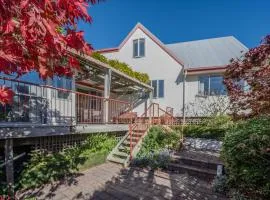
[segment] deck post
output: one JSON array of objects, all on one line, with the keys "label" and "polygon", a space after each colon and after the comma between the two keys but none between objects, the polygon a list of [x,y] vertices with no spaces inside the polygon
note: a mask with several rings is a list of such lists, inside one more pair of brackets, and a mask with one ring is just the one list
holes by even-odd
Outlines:
[{"label": "deck post", "polygon": [[[149,98],[150,108],[152,106],[153,102],[153,90],[151,90],[149,94]],[[152,124],[152,116],[153,114],[151,108],[150,109],[150,114],[149,119],[149,123]]]},{"label": "deck post", "polygon": [[[53,90],[50,88],[46,88],[46,98],[48,102],[47,113],[48,113],[47,118],[48,116],[47,123],[47,124],[51,124],[55,123],[56,119],[55,118],[55,110],[52,109],[55,108],[55,105],[52,104],[54,104],[53,99],[53,95],[57,95],[55,94],[56,93],[52,94]],[[53,80],[49,78],[46,83],[48,83],[46,84],[53,87]]]},{"label": "deck post", "polygon": [[11,138],[7,138],[5,141],[5,155],[6,173],[6,180],[8,189],[8,193],[12,198],[14,195],[14,175],[13,158],[13,139]]},{"label": "deck post", "polygon": [[104,99],[105,97],[104,104],[104,123],[106,123],[106,125],[109,121],[109,102],[108,100],[110,97],[111,80],[111,69],[107,69],[109,70],[106,70],[104,80]]}]

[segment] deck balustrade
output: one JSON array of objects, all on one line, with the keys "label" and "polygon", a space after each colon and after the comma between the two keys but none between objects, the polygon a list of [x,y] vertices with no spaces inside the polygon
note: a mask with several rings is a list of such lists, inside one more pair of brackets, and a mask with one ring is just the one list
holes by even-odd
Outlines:
[{"label": "deck balustrade", "polygon": [[130,118],[125,118],[126,113],[131,112],[131,104],[128,102],[122,101],[115,99],[107,98],[78,92],[61,88],[57,88],[47,85],[41,85],[23,81],[2,77],[0,77],[0,84],[11,88],[15,93],[13,100],[13,103],[5,105],[0,105],[0,123],[10,123],[21,124],[25,123],[38,124],[73,125],[80,124],[94,124],[117,123],[129,123]]}]

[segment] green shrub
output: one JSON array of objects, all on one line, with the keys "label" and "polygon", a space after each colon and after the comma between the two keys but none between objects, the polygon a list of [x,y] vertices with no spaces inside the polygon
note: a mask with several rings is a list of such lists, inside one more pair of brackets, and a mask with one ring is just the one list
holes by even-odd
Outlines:
[{"label": "green shrub", "polygon": [[[183,133],[185,137],[200,138],[210,139],[223,140],[224,137],[227,130],[233,123],[230,117],[228,116],[215,116],[217,117],[205,119],[200,125],[188,125],[184,127],[184,131]],[[177,126],[179,127],[175,127],[176,130],[182,131],[182,126]]]},{"label": "green shrub", "polygon": [[139,151],[138,155],[142,155],[159,150],[165,149],[176,149],[179,145],[179,139],[180,137],[178,133],[176,132],[168,133],[164,131],[161,127],[157,126],[150,128],[149,132],[145,138],[144,138],[140,152]]},{"label": "green shrub", "polygon": [[169,150],[165,149],[161,149],[163,150],[157,150],[153,152],[150,152],[146,154],[141,155],[137,157],[133,160],[133,164],[140,167],[144,167],[148,166],[152,168],[152,169],[163,168],[161,169],[166,169],[169,163],[170,159],[170,154]]},{"label": "green shrub", "polygon": [[202,126],[198,125],[192,125],[184,128],[184,136],[186,137],[199,138],[212,139],[221,140],[224,138],[226,130],[224,129],[209,127]]},{"label": "green shrub", "polygon": [[239,191],[246,196],[251,199],[270,199],[270,129],[270,117],[260,117],[262,118],[252,119],[245,121],[239,122],[230,128],[228,132],[225,137],[223,145],[222,153],[222,157],[225,163],[225,166],[229,176],[228,179],[230,187],[234,188]]},{"label": "green shrub", "polygon": [[106,134],[94,134],[96,135],[89,136],[85,142],[80,146],[71,147],[64,150],[58,153],[48,154],[43,153],[39,151],[33,151],[31,157],[30,161],[25,165],[25,168],[21,174],[17,186],[18,190],[20,188],[26,189],[27,188],[34,188],[39,186],[45,183],[58,180],[64,177],[70,176],[76,171],[85,169],[92,166],[103,163],[106,159],[106,157],[116,144],[116,139]]},{"label": "green shrub", "polygon": [[112,60],[108,59],[103,55],[97,52],[93,52],[92,55],[92,57],[100,61],[109,65],[115,69],[128,75],[129,76],[134,78],[144,83],[148,84],[150,81],[148,74],[135,71],[127,64],[114,59]]},{"label": "green shrub", "polygon": [[161,127],[155,126],[150,129],[149,132],[143,141],[142,146],[139,152],[133,162],[133,164],[137,165],[138,166],[149,166],[152,168],[165,168],[170,158],[169,151],[178,149],[180,144],[179,140],[180,138],[180,134],[176,132],[166,133]]}]

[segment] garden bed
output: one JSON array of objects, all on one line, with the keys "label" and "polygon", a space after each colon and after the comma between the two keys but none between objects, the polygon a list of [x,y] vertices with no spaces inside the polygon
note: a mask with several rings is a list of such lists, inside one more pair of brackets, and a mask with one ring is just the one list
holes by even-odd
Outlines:
[{"label": "garden bed", "polygon": [[172,153],[180,148],[180,133],[176,131],[171,132],[169,133],[165,131],[165,130],[158,126],[153,126],[150,130],[146,137],[143,139],[142,146],[139,152],[134,160],[133,159],[132,165],[138,166],[141,167],[149,167],[153,169],[162,168],[167,168],[167,164],[168,165],[171,158]]},{"label": "garden bed", "polygon": [[[116,137],[105,134],[93,134],[86,139],[82,145],[75,146],[66,148],[62,151],[55,153],[46,153],[38,151],[33,151],[31,154],[31,158],[24,164],[24,168],[23,170],[16,179],[15,186],[15,191],[22,190],[26,190],[30,188],[35,188],[47,183],[55,181],[63,180],[73,176],[80,172],[97,165],[104,163],[106,160],[107,156],[117,143]],[[1,184],[0,191],[1,193],[5,193],[6,189]]]}]

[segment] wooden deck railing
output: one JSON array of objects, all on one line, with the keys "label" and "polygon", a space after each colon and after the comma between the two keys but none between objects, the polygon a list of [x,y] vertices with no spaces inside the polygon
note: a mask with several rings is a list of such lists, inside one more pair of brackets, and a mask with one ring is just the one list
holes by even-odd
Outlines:
[{"label": "wooden deck railing", "polygon": [[122,117],[127,113],[131,112],[131,103],[114,99],[101,97],[60,88],[56,88],[48,85],[41,85],[37,84],[4,77],[0,77],[0,85],[4,85],[12,89],[15,93],[12,104],[4,105],[0,105],[0,123],[20,123],[43,124],[54,124],[75,125],[79,123],[88,124],[120,123],[130,123],[129,118]]}]

